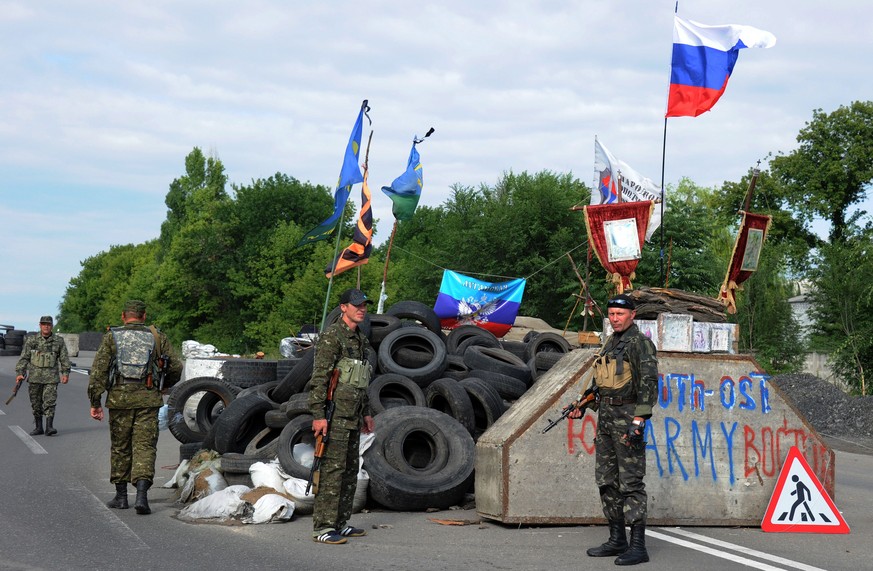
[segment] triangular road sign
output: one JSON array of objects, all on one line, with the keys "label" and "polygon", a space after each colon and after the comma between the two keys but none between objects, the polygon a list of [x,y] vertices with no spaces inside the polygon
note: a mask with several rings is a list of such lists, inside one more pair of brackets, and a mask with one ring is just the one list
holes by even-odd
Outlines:
[{"label": "triangular road sign", "polygon": [[784,463],[761,525],[762,530],[768,532],[796,532],[841,534],[850,532],[848,526],[822,485],[797,447],[792,446]]}]

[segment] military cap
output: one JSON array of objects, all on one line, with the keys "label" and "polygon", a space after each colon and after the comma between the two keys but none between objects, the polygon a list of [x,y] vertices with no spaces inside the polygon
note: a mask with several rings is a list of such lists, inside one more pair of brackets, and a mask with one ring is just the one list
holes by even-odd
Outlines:
[{"label": "military cap", "polygon": [[357,306],[363,304],[363,303],[372,304],[372,300],[369,300],[366,295],[361,290],[354,288],[350,288],[342,293],[340,299],[340,304],[351,304]]},{"label": "military cap", "polygon": [[616,308],[630,310],[632,311],[635,310],[635,304],[633,299],[629,296],[625,294],[619,294],[609,299],[607,303],[607,308]]},{"label": "military cap", "polygon": [[137,300],[128,300],[124,305],[123,311],[136,314],[143,314],[146,310],[146,305],[143,301]]},{"label": "military cap", "polygon": [[48,324],[52,325],[53,324],[53,320],[52,316],[48,315],[47,315],[40,317],[39,323],[42,324]]}]

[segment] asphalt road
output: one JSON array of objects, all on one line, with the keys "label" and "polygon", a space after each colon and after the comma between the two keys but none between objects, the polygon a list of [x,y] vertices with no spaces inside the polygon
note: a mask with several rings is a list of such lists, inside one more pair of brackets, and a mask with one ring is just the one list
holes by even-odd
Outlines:
[{"label": "asphalt road", "polygon": [[[585,549],[606,540],[606,528],[594,526],[552,527],[512,527],[486,521],[477,523],[475,509],[435,513],[404,513],[375,510],[353,516],[353,524],[367,529],[370,535],[336,547],[311,542],[311,519],[305,515],[283,524],[233,526],[184,523],[174,518],[180,506],[175,503],[175,490],[154,487],[149,496],[154,514],[140,517],[134,510],[110,510],[103,505],[115,494],[109,481],[109,442],[107,425],[89,418],[85,374],[73,372],[69,384],[60,386],[55,425],[60,433],[54,437],[28,437],[32,422],[26,385],[9,406],[0,405],[0,481],[6,482],[0,498],[0,570],[198,570],[202,569],[305,570],[369,568],[379,570],[518,570],[615,569],[612,558],[594,559],[586,557]],[[873,534],[873,456],[837,452],[837,485],[835,501],[852,530],[850,534],[765,533],[756,528],[648,528],[647,542],[651,561],[640,568],[679,571],[760,569],[765,570],[847,570],[872,569],[869,541]],[[156,487],[171,477],[178,462],[178,443],[168,431],[160,433]],[[8,398],[14,383],[15,357],[0,357],[0,404]],[[470,525],[450,526],[433,523],[429,518],[468,520]],[[91,359],[84,354],[72,359],[81,367],[89,367]],[[549,491],[532,489],[531,494],[545,494]]]}]

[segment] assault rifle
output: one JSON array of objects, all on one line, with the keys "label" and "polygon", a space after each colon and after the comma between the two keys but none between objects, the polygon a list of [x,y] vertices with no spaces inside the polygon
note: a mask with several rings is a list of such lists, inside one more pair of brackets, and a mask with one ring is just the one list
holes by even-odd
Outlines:
[{"label": "assault rifle", "polygon": [[166,377],[167,369],[169,362],[169,356],[166,354],[162,354],[159,358],[158,362],[159,374],[158,388],[159,392],[163,392],[165,388]]},{"label": "assault rifle", "polygon": [[17,381],[14,388],[11,396],[5,401],[5,405],[9,405],[14,398],[16,397],[19,390],[22,384],[27,377],[26,374],[22,379]]},{"label": "assault rifle", "polygon": [[544,434],[556,426],[570,415],[575,410],[579,410],[583,413],[588,408],[599,401],[599,393],[598,389],[595,385],[592,389],[581,395],[573,402],[563,408],[561,416],[555,421],[547,419],[549,423],[540,433]]},{"label": "assault rifle", "polygon": [[320,464],[326,450],[326,447],[329,441],[329,433],[335,408],[334,395],[338,382],[340,373],[339,369],[334,369],[329,382],[325,407],[325,419],[327,422],[327,429],[324,435],[318,435],[316,438],[315,450],[313,460],[305,493],[307,496],[312,488],[313,494],[317,494],[320,477]]}]

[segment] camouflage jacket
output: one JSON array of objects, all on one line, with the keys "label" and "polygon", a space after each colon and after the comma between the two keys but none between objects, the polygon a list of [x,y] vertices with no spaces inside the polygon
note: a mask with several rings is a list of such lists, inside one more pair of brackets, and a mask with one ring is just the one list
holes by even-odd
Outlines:
[{"label": "camouflage jacket", "polygon": [[[144,383],[124,383],[113,377],[106,401],[106,408],[113,409],[156,408],[163,406],[163,397],[156,387],[158,380],[153,378],[155,386],[151,389],[147,388]],[[104,335],[93,362],[87,391],[91,407],[96,408],[101,407],[101,399],[110,383],[110,373],[117,351],[112,332],[108,332]],[[166,377],[167,385],[172,386],[181,378],[182,364],[165,334],[158,331],[159,346],[152,356],[155,361],[163,354],[169,355]],[[130,322],[121,328],[126,329],[149,331],[149,328],[140,322]]]},{"label": "camouflage jacket", "polygon": [[[316,344],[313,371],[309,384],[309,398],[310,410],[316,420],[325,419],[325,407],[330,376],[340,358],[345,357],[365,361],[367,353],[370,349],[369,339],[357,327],[353,332],[341,319],[329,327],[320,335]],[[372,415],[366,389],[358,389],[339,382],[334,396],[335,408],[332,426],[354,430],[360,428],[363,417]]]},{"label": "camouflage jacket", "polygon": [[[40,334],[27,337],[22,349],[22,354],[16,366],[16,373],[21,376],[28,372],[28,382],[36,384],[48,384],[60,382],[59,374],[69,376],[71,368],[71,363],[64,340],[59,336],[53,333],[48,337],[44,337]],[[39,362],[44,360],[46,355],[51,355],[50,359],[55,363],[51,366],[38,366]]]},{"label": "camouflage jacket", "polygon": [[640,332],[636,324],[632,325],[620,335],[615,333],[608,338],[600,353],[614,355],[618,347],[620,341],[625,341],[623,352],[623,358],[631,367],[632,382],[614,393],[602,393],[606,396],[636,397],[637,401],[634,415],[646,418],[651,416],[653,406],[657,397],[658,381],[658,364],[655,347],[652,341]]}]

